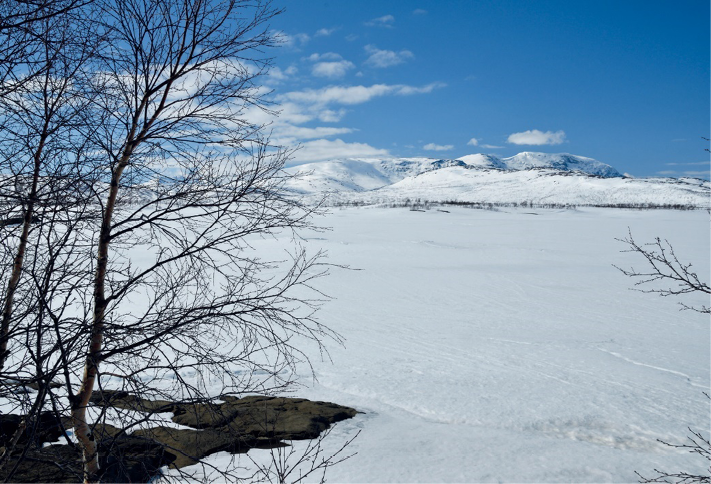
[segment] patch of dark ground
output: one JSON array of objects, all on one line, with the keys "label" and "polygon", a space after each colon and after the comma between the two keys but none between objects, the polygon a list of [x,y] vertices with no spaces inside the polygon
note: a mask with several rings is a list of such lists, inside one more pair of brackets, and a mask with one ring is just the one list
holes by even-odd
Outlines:
[{"label": "patch of dark ground", "polygon": [[[162,426],[138,430],[128,434],[116,427],[106,424],[95,424],[93,434],[98,443],[103,482],[147,482],[159,474],[162,466],[169,466],[177,469],[197,463],[203,458],[216,452],[244,453],[253,448],[267,449],[286,446],[285,440],[315,439],[332,424],[355,416],[358,412],[351,408],[331,403],[297,398],[256,396],[239,397],[221,396],[222,403],[177,403],[164,400],[146,400],[126,392],[105,390],[93,394],[91,401],[92,405],[150,413],[173,413],[172,421],[190,429],[178,429]],[[57,419],[51,412],[40,414],[32,442],[23,433],[0,473],[0,480],[5,482],[11,473],[10,482],[82,482],[82,462],[80,449],[73,445],[42,445],[56,440],[72,426],[70,418]],[[22,416],[8,414],[0,417],[0,453],[9,442],[22,422]]]}]

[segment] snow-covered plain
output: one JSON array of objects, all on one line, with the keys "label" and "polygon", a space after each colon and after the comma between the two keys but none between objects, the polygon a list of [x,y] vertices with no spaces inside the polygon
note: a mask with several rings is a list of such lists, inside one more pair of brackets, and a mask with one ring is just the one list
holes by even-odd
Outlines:
[{"label": "snow-covered plain", "polygon": [[[383,208],[350,208],[335,210],[320,223],[334,230],[313,235],[305,242],[310,249],[326,248],[333,264],[347,264],[356,270],[336,269],[319,287],[335,298],[324,306],[319,318],[346,338],[345,347],[330,345],[331,361],[314,356],[315,383],[306,364],[300,371],[303,385],[297,395],[352,406],[364,413],[336,425],[324,445],[328,453],[362,430],[346,452],[358,454],[327,471],[328,482],[637,482],[635,471],[652,477],[654,468],[670,471],[705,472],[702,458],[661,445],[657,440],[684,442],[688,427],[705,431],[709,426],[709,403],[701,392],[709,390],[709,319],[701,314],[680,310],[676,300],[628,290],[634,283],[611,265],[642,267],[638,255],[619,252],[626,247],[614,239],[625,237],[629,228],[637,241],[650,241],[656,236],[669,238],[681,260],[693,262],[703,280],[709,281],[709,217],[706,211],[639,211],[612,209],[549,210],[503,209],[496,211],[453,208],[447,213],[433,209],[425,212]],[[258,248],[268,257],[281,251],[280,240],[265,240]],[[269,459],[269,451],[252,451],[249,456],[257,460]],[[228,462],[226,453],[210,456],[211,463]],[[684,301],[695,305],[709,302],[695,295]],[[242,455],[240,465],[251,464]]]}]

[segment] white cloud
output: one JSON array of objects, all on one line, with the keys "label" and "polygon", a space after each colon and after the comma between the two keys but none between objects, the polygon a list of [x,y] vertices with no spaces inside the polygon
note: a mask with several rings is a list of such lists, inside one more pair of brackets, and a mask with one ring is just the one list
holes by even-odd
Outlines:
[{"label": "white cloud", "polygon": [[351,42],[352,42],[358,39],[359,37],[358,35],[354,34],[350,34],[346,36],[345,35],[345,40]]},{"label": "white cloud", "polygon": [[438,145],[434,143],[430,143],[423,146],[423,149],[431,151],[448,151],[453,149],[455,147],[452,145]]},{"label": "white cloud", "polygon": [[343,78],[348,71],[356,66],[350,61],[341,60],[343,61],[331,62],[320,62],[315,64],[312,68],[312,75],[319,77],[325,77],[331,79]]},{"label": "white cloud", "polygon": [[684,162],[678,163],[680,162],[676,162],[664,163],[669,166],[690,165],[710,165],[711,161],[702,161],[700,162]]},{"label": "white cloud", "polygon": [[395,85],[377,84],[370,86],[330,86],[319,89],[310,89],[285,93],[277,96],[277,100],[290,101],[298,103],[322,106],[333,104],[353,105],[367,102],[374,98],[389,95],[399,95],[403,96],[429,93],[438,88],[445,87],[444,83],[432,83],[421,87],[402,85]]},{"label": "white cloud", "polygon": [[285,46],[291,48],[296,48],[305,46],[309,42],[310,38],[309,34],[302,33],[292,34],[288,34],[282,31],[273,32],[273,33],[276,40],[281,43]]},{"label": "white cloud", "polygon": [[338,122],[344,117],[346,113],[346,109],[340,109],[336,111],[334,110],[326,109],[319,112],[317,116],[320,121],[325,122]]},{"label": "white cloud", "polygon": [[561,130],[555,132],[551,131],[542,132],[542,131],[535,129],[522,132],[514,133],[509,136],[507,141],[512,144],[521,145],[555,145],[562,144],[565,140],[565,133]]},{"label": "white cloud", "polygon": [[711,172],[707,170],[701,170],[699,171],[695,170],[681,171],[667,170],[662,171],[658,171],[657,174],[664,176],[684,176],[702,178],[709,179]]},{"label": "white cloud", "polygon": [[276,66],[270,68],[266,79],[267,83],[271,82],[272,83],[277,84],[288,79],[290,77],[296,74],[299,70],[293,65],[283,70]]},{"label": "white cloud", "polygon": [[471,138],[467,143],[467,145],[476,146],[480,143],[479,142],[476,138]]},{"label": "white cloud", "polygon": [[376,26],[381,27],[392,28],[395,20],[394,16],[389,14],[384,16],[372,19],[364,24],[367,26]]},{"label": "white cloud", "polygon": [[377,157],[382,156],[387,157],[391,154],[386,150],[376,148],[364,143],[347,143],[339,139],[331,140],[319,139],[303,143],[300,148],[295,154],[294,159],[295,162],[307,162],[322,161],[340,158],[359,157]]},{"label": "white cloud", "polygon": [[419,9],[415,9],[412,13],[414,15],[424,15],[428,13],[427,10],[422,9],[418,8]]},{"label": "white cloud", "polygon": [[351,128],[321,127],[310,128],[289,125],[278,128],[278,137],[290,137],[303,140],[306,139],[324,138],[351,133],[356,130]]},{"label": "white cloud", "polygon": [[329,36],[339,29],[338,27],[333,27],[335,28],[322,28],[317,31],[314,35],[314,37],[327,36]]},{"label": "white cloud", "polygon": [[683,174],[687,176],[693,177],[697,177],[708,178],[711,176],[711,173],[707,170],[705,171],[684,171]]},{"label": "white cloud", "polygon": [[328,140],[328,138],[355,132],[353,128],[334,126],[304,127],[305,123],[321,122],[326,123],[335,123],[341,121],[348,112],[347,106],[367,102],[375,98],[385,96],[404,96],[427,93],[445,85],[440,83],[434,83],[423,86],[393,85],[382,84],[369,86],[330,86],[319,89],[312,89],[283,93],[270,99],[275,103],[271,108],[279,114],[254,107],[248,109],[245,115],[252,122],[267,125],[271,131],[273,143],[291,147],[303,141],[303,148],[296,157],[303,162],[323,160],[351,156],[389,156],[389,151],[361,143],[347,143],[340,139]]},{"label": "white cloud", "polygon": [[304,59],[312,62],[325,61],[336,61],[342,59],[342,55],[332,52],[327,52],[322,54],[314,53]]},{"label": "white cloud", "polygon": [[487,149],[499,149],[503,148],[503,146],[499,146],[487,144],[484,144],[480,147]]},{"label": "white cloud", "polygon": [[378,49],[375,45],[370,44],[365,46],[365,50],[370,55],[364,64],[379,68],[385,68],[403,63],[410,59],[414,58],[414,54],[408,50],[403,50],[399,52]]}]

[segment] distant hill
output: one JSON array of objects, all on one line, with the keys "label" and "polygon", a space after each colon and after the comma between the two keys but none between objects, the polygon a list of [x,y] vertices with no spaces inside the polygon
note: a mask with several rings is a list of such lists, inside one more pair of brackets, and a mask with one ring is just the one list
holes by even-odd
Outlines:
[{"label": "distant hill", "polygon": [[328,161],[291,167],[287,171],[300,174],[299,179],[290,182],[289,188],[298,194],[318,196],[328,192],[331,203],[389,203],[412,199],[433,202],[448,202],[555,205],[632,206],[678,206],[707,208],[711,206],[711,185],[708,181],[692,178],[625,178],[613,167],[594,159],[565,153],[555,154],[524,152],[507,158],[500,158],[493,155],[479,154],[468,155],[455,160],[424,158],[365,158]]},{"label": "distant hill", "polygon": [[564,153],[554,154],[531,152],[523,152],[511,157],[505,158],[500,158],[493,155],[478,154],[470,155],[459,158],[470,166],[474,166],[507,170],[524,170],[538,168],[547,168],[564,171],[576,171],[604,177],[622,177],[619,172],[611,166],[591,158]]}]

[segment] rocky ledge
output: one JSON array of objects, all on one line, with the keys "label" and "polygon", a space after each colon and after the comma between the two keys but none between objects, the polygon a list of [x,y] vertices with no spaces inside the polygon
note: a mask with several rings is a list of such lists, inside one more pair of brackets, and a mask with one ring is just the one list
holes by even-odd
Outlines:
[{"label": "rocky ledge", "polygon": [[[289,445],[284,441],[316,438],[332,424],[355,416],[358,412],[351,408],[331,403],[296,398],[255,396],[242,397],[222,396],[221,403],[178,403],[161,400],[146,400],[125,392],[115,391],[105,391],[93,394],[92,405],[150,413],[173,413],[171,420],[184,428],[161,426],[140,429],[129,433],[108,424],[96,424],[92,432],[98,443],[103,473],[102,482],[147,482],[158,475],[162,466],[180,468],[197,463],[206,456],[219,451],[243,453],[253,448],[272,448]],[[69,418],[58,419],[49,413],[44,413],[39,420],[34,445],[23,436],[15,447],[10,458],[0,471],[0,480],[5,481],[12,471],[11,482],[81,482],[81,453],[75,446],[54,444],[42,446],[45,442],[56,441],[65,429],[72,428]],[[23,419],[16,415],[0,415],[0,444],[6,446]]]}]

